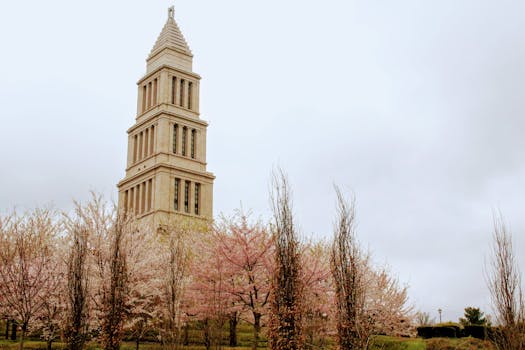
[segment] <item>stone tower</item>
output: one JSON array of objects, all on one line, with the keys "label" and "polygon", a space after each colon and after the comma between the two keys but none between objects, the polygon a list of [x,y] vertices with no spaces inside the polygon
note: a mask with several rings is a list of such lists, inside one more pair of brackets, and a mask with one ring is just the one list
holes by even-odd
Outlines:
[{"label": "stone tower", "polygon": [[208,124],[199,117],[199,88],[200,76],[191,71],[193,56],[187,43],[174,19],[174,7],[168,9],[168,19],[146,61],[147,67],[146,74],[138,82],[138,93],[137,114],[135,123],[128,131],[128,145],[126,175],[118,184],[119,196],[119,207],[134,215],[142,221],[147,220],[156,227],[167,225],[174,221],[182,218],[197,219],[212,219],[213,183],[214,175],[206,170],[206,133]]}]

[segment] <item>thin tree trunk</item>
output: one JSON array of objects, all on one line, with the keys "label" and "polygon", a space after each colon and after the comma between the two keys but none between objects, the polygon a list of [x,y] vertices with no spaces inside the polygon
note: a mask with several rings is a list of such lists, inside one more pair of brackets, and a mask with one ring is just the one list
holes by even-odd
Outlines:
[{"label": "thin tree trunk", "polygon": [[230,315],[229,322],[229,346],[231,347],[235,347],[238,345],[237,338],[237,326],[238,322],[237,313],[233,311]]},{"label": "thin tree trunk", "polygon": [[5,339],[8,340],[9,336],[9,331],[10,321],[7,317],[6,322],[5,335]]},{"label": "thin tree trunk", "polygon": [[24,323],[21,328],[21,335],[19,345],[19,350],[23,350],[23,348],[25,337],[26,332],[27,328],[27,323]]},{"label": "thin tree trunk", "polygon": [[136,341],[136,350],[139,350],[140,338],[139,334],[138,336],[137,334]]},{"label": "thin tree trunk", "polygon": [[52,340],[48,340],[47,343],[47,350],[52,350],[52,342],[53,342]]},{"label": "thin tree trunk", "polygon": [[209,321],[207,318],[204,321],[204,341],[206,349],[206,350],[210,350],[211,346],[211,338]]},{"label": "thin tree trunk", "polygon": [[261,323],[260,325],[261,318],[261,314],[256,312],[253,313],[254,317],[254,338],[253,342],[252,347],[253,350],[257,350],[257,349],[259,342],[259,336],[261,328]]},{"label": "thin tree trunk", "polygon": [[189,323],[186,323],[183,328],[184,333],[183,334],[183,344],[184,346],[188,346],[189,344]]},{"label": "thin tree trunk", "polygon": [[11,340],[16,341],[17,337],[17,322],[13,320],[11,322]]}]

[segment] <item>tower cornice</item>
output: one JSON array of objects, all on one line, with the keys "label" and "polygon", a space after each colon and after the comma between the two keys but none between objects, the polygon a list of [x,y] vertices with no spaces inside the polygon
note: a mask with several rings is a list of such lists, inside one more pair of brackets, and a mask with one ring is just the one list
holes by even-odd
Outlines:
[{"label": "tower cornice", "polygon": [[[160,116],[165,115],[186,121],[191,124],[192,123],[199,125],[205,128],[209,125],[205,120],[189,117],[174,113],[163,109],[140,121],[135,124],[127,130],[128,134],[132,133],[136,130],[152,122],[155,118],[160,119],[163,117],[156,118]],[[145,115],[141,115],[137,119],[141,118]],[[165,119],[170,119],[169,117]]]},{"label": "tower cornice", "polygon": [[150,72],[147,72],[141,79],[137,81],[137,85],[140,85],[145,81],[149,79],[156,74],[160,73],[163,69],[167,69],[173,71],[177,73],[186,75],[196,79],[197,80],[201,80],[201,76],[198,74],[191,71],[184,70],[167,64],[163,64]]}]

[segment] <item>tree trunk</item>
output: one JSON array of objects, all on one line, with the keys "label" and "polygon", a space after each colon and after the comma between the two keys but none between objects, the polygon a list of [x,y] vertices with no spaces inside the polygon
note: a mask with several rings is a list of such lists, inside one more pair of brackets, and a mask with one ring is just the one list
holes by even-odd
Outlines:
[{"label": "tree trunk", "polygon": [[11,340],[16,341],[17,337],[17,322],[13,320],[11,322]]},{"label": "tree trunk", "polygon": [[9,338],[9,332],[10,320],[8,319],[6,319],[5,337],[6,340],[10,339]]},{"label": "tree trunk", "polygon": [[140,338],[139,334],[138,336],[137,334],[136,341],[136,350],[139,350]]},{"label": "tree trunk", "polygon": [[52,344],[53,340],[48,340],[47,343],[47,350],[52,350]]},{"label": "tree trunk", "polygon": [[230,315],[229,322],[229,346],[231,347],[235,347],[238,345],[237,338],[237,326],[238,322],[237,313],[233,311]]},{"label": "tree trunk", "polygon": [[209,320],[206,318],[203,323],[204,323],[204,341],[206,350],[210,350],[211,346],[211,338],[210,329]]},{"label": "tree trunk", "polygon": [[21,328],[21,335],[19,345],[19,350],[23,350],[23,348],[25,337],[26,332],[27,328],[27,323],[24,323]]},{"label": "tree trunk", "polygon": [[188,346],[189,344],[189,323],[186,323],[183,328],[183,344],[184,346]]},{"label": "tree trunk", "polygon": [[261,328],[261,323],[260,325],[261,317],[262,316],[260,313],[256,312],[253,313],[254,319],[254,337],[252,347],[253,350],[257,350],[258,345],[259,341],[259,336]]}]

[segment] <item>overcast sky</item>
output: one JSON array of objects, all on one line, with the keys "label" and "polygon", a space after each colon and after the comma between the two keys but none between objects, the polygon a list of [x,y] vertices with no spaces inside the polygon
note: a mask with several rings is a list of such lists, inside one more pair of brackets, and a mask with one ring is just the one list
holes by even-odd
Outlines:
[{"label": "overcast sky", "polygon": [[[241,204],[263,218],[269,217],[268,191],[271,169],[280,165],[288,174],[293,187],[295,214],[303,236],[329,239],[334,217],[334,182],[357,197],[358,236],[378,264],[388,264],[401,281],[409,285],[412,304],[437,318],[437,308],[443,309],[443,320],[457,320],[467,305],[491,311],[482,267],[490,249],[493,208],[501,209],[512,229],[521,268],[525,272],[525,185],[525,1],[443,0],[435,1],[335,0],[313,1],[177,0],[176,18],[194,54],[194,71],[201,75],[201,117],[208,122],[208,169],[216,174],[214,212],[229,214]],[[126,129],[133,124],[136,110],[136,83],[145,72],[145,60],[166,20],[171,0],[125,1],[3,1],[0,5],[0,157],[0,209],[25,208],[53,204],[57,209],[70,210],[73,199],[86,200],[91,189],[117,199],[116,183],[124,176],[127,142]]]}]

